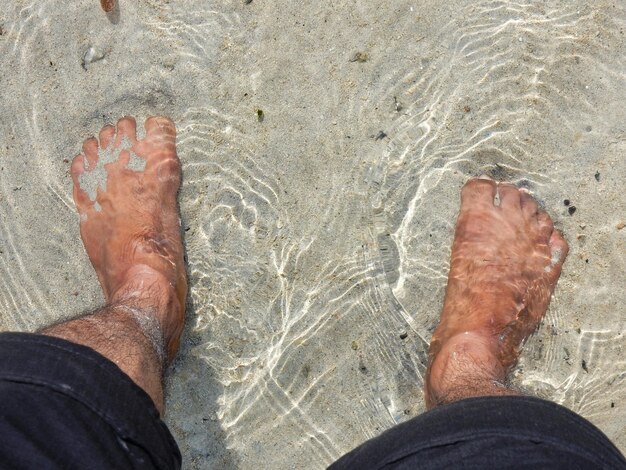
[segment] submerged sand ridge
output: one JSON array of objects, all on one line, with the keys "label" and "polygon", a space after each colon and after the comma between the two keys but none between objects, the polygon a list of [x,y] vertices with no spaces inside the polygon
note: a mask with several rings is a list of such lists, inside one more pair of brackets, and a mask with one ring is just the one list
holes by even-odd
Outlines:
[{"label": "submerged sand ridge", "polygon": [[[180,357],[168,378],[167,421],[180,443],[187,468],[253,468],[260,461],[273,468],[322,468],[358,443],[423,411],[422,385],[427,345],[441,305],[460,187],[469,176],[485,173],[526,186],[540,199],[570,242],[571,250],[550,311],[515,372],[515,383],[584,414],[626,450],[624,323],[624,231],[616,227],[623,221],[624,137],[624,11],[620,4],[572,2],[465,2],[451,6],[401,1],[383,7],[366,2],[300,3],[202,1],[154,2],[119,2],[119,19],[113,24],[95,1],[72,2],[60,9],[57,2],[13,2],[0,13],[0,61],[3,71],[0,114],[0,315],[2,329],[29,330],[97,306],[102,299],[80,241],[65,159],[79,152],[82,139],[123,115],[167,114],[176,121],[184,178],[180,197],[190,275],[189,321]],[[102,58],[85,63],[87,52]]]}]

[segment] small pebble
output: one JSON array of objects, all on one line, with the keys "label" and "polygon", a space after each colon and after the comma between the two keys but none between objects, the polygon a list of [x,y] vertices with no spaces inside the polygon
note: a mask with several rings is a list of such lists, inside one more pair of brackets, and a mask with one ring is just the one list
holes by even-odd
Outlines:
[{"label": "small pebble", "polygon": [[570,205],[570,201],[569,199],[565,199],[563,202],[563,203],[565,206],[569,206]]},{"label": "small pebble", "polygon": [[263,122],[264,118],[264,113],[262,109],[257,109],[256,112],[258,121],[261,122]]},{"label": "small pebble", "polygon": [[400,112],[403,108],[401,104],[397,99],[398,98],[394,96],[394,100],[395,108],[396,112]]},{"label": "small pebble", "polygon": [[621,222],[617,224],[616,227],[618,230],[622,230],[626,225],[624,222]]},{"label": "small pebble", "polygon": [[368,54],[364,52],[357,52],[350,57],[350,62],[357,62],[362,63],[366,62],[369,58]]},{"label": "small pebble", "polygon": [[571,215],[573,215],[576,211],[577,210],[575,206],[569,206],[568,209],[568,213]]},{"label": "small pebble", "polygon": [[82,66],[84,70],[87,70],[88,66],[92,63],[96,62],[103,59],[106,55],[104,53],[97,50],[94,47],[90,46],[86,51],[82,59]]},{"label": "small pebble", "polygon": [[358,348],[358,343],[356,341],[352,341],[351,346],[351,347],[353,350],[357,350]]},{"label": "small pebble", "polygon": [[600,172],[598,171],[597,170],[594,176],[597,182],[598,181],[599,183],[600,179]]},{"label": "small pebble", "polygon": [[384,139],[388,135],[383,131],[382,130],[378,132],[374,139],[376,140],[376,141]]},{"label": "small pebble", "polygon": [[406,331],[402,331],[399,336],[402,340],[406,339],[408,337],[408,333]]}]

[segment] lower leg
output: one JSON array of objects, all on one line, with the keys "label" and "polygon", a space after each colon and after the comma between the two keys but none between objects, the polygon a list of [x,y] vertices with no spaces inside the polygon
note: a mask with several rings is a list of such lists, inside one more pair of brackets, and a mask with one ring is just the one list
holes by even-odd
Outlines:
[{"label": "lower leg", "polygon": [[163,369],[162,352],[162,340],[155,344],[148,336],[141,326],[135,315],[129,307],[120,304],[107,306],[101,309],[85,315],[77,319],[53,326],[41,331],[44,335],[53,336],[90,347],[113,362],[151,397],[157,408],[161,413],[163,406],[163,392],[161,382],[161,377]]},{"label": "lower leg", "polygon": [[162,328],[157,319],[166,315],[177,308],[174,295],[167,296],[168,286],[159,281],[159,276],[155,274],[156,279],[143,290],[144,298],[139,298],[126,291],[126,295],[118,296],[114,302],[100,309],[75,319],[43,329],[40,333],[49,336],[53,336],[90,347],[114,363],[151,397],[159,412],[163,412],[163,396],[162,375],[167,362],[166,347],[167,340],[164,336]]}]

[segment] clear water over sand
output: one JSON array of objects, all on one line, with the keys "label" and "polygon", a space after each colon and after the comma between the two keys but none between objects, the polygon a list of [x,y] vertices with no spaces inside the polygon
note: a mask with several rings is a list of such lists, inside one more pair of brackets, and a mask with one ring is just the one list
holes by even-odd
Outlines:
[{"label": "clear water over sand", "polygon": [[321,468],[362,441],[423,411],[422,384],[427,346],[441,306],[459,190],[468,177],[484,173],[530,187],[571,243],[570,255],[545,322],[528,344],[513,379],[516,385],[570,407],[595,423],[626,451],[625,236],[626,115],[626,6],[621,2],[462,1],[449,6],[436,1],[359,1],[309,2],[165,0],[122,1],[118,12],[107,17],[96,0],[70,2],[2,0],[0,27],[0,329],[30,331],[98,306],[103,298],[80,241],[67,170],[83,139],[124,115],[166,114],[177,122],[184,183],[180,198],[191,277],[189,321],[181,354],[168,376],[167,420],[181,447],[187,468],[299,468]]}]

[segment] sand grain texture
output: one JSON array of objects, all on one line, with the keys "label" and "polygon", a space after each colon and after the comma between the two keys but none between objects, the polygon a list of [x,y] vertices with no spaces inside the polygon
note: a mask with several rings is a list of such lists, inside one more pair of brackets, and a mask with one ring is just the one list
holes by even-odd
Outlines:
[{"label": "sand grain texture", "polygon": [[29,331],[98,306],[103,298],[80,241],[67,170],[83,139],[124,115],[166,114],[177,122],[184,181],[180,196],[190,270],[189,319],[181,354],[168,375],[167,421],[182,448],[185,468],[289,468],[322,468],[362,441],[423,411],[422,385],[427,346],[441,306],[459,190],[468,177],[483,173],[524,185],[536,194],[570,242],[571,251],[545,323],[530,341],[514,376],[515,384],[561,403],[589,418],[626,451],[626,347],[624,324],[626,254],[623,231],[626,139],[624,5],[619,2],[464,1],[448,7],[440,2],[299,2],[201,0],[120,2],[113,17],[93,1],[57,2],[15,0],[0,10],[0,329]]}]

